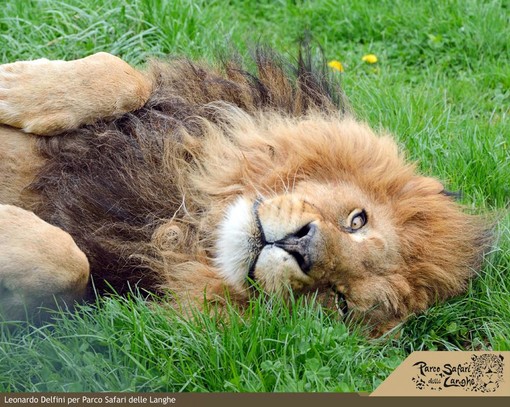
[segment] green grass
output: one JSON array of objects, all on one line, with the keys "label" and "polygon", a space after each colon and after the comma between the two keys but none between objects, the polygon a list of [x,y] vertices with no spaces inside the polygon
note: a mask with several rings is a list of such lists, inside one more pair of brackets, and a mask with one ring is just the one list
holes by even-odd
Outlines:
[{"label": "green grass", "polygon": [[[0,391],[79,391],[83,390],[182,391],[372,391],[412,350],[510,349],[510,156],[510,60],[509,1],[447,1],[355,1],[247,1],[136,0],[128,3],[120,0],[83,0],[49,1],[5,0],[0,8],[0,62],[43,57],[68,59],[108,50],[134,64],[142,64],[149,56],[182,53],[207,59],[230,43],[244,49],[246,43],[265,42],[282,51],[295,55],[298,41],[307,30],[321,46],[327,58],[341,60],[345,68],[341,81],[357,115],[377,128],[392,132],[424,172],[442,178],[450,190],[462,190],[464,203],[475,211],[499,213],[499,241],[488,258],[481,277],[474,281],[468,293],[408,320],[399,339],[368,341],[356,329],[343,326],[314,305],[301,303],[292,308],[257,300],[243,319],[231,308],[228,325],[212,315],[199,315],[192,321],[183,320],[178,314],[138,299],[109,298],[100,302],[99,306],[86,306],[76,315],[58,314],[55,321],[40,328],[0,324]],[[374,65],[363,64],[361,57],[369,52],[377,55],[380,61]]]},{"label": "green grass", "polygon": [[359,335],[351,334],[343,324],[337,323],[316,306],[299,302],[291,309],[280,302],[269,304],[261,300],[254,302],[246,315],[241,316],[231,307],[227,324],[225,316],[197,314],[193,322],[137,299],[112,298],[103,302],[99,311],[94,307],[85,309],[75,318],[60,316],[52,326],[10,333],[5,330],[0,338],[1,348],[0,390],[75,391],[93,390],[174,391],[342,391],[374,388],[403,358],[403,351],[390,346],[370,345]]}]

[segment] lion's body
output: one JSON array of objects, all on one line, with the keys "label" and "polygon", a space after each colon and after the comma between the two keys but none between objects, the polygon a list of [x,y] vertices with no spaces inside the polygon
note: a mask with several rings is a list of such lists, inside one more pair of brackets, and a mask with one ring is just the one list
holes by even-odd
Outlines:
[{"label": "lion's body", "polygon": [[[295,74],[289,74],[271,54],[257,53],[258,76],[252,76],[230,60],[219,70],[181,59],[168,64],[155,63],[145,76],[128,75],[142,81],[138,88],[152,91],[143,106],[129,113],[138,102],[123,103],[125,115],[112,108],[100,114],[84,105],[78,119],[64,120],[63,130],[91,122],[95,115],[97,122],[54,137],[38,138],[1,128],[0,171],[8,181],[0,185],[0,204],[12,204],[33,210],[40,218],[70,234],[88,260],[96,288],[111,286],[120,293],[136,286],[156,292],[169,290],[186,299],[221,298],[226,289],[237,300],[246,302],[250,290],[247,281],[254,278],[269,293],[279,293],[288,286],[298,293],[317,292],[326,298],[331,290],[345,295],[352,312],[376,325],[374,331],[383,332],[411,313],[422,311],[434,302],[462,292],[479,265],[485,242],[485,226],[476,218],[465,214],[444,193],[440,182],[418,175],[399,153],[394,141],[388,136],[380,137],[345,113],[341,95],[332,94],[330,86],[301,59]],[[19,115],[14,122],[3,117],[0,103],[0,122],[24,127]],[[31,123],[41,133],[58,133],[59,125],[54,122],[45,131]]]}]

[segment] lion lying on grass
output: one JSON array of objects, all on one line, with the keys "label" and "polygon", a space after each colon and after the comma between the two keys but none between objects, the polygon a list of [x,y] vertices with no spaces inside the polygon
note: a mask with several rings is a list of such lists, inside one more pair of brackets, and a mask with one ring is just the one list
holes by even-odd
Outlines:
[{"label": "lion lying on grass", "polygon": [[257,75],[248,73],[236,59],[224,62],[220,69],[178,58],[168,63],[154,62],[146,72],[139,72],[114,56],[102,53],[72,62],[41,60],[0,65],[0,124],[0,183],[0,307],[8,318],[16,318],[40,306],[53,304],[55,298],[71,303],[91,295],[89,272],[98,292],[112,288],[121,293],[135,286],[158,293],[170,291],[183,303],[220,302],[226,295],[243,305],[258,286],[270,295],[314,294],[326,304],[335,303],[339,311],[367,324],[373,334],[383,333],[410,315],[464,291],[479,267],[489,238],[483,219],[464,213],[436,179],[417,174],[414,166],[405,161],[390,135],[378,135],[347,113],[333,85],[312,69],[308,58],[300,58],[293,74],[273,53],[258,51],[255,56]]}]

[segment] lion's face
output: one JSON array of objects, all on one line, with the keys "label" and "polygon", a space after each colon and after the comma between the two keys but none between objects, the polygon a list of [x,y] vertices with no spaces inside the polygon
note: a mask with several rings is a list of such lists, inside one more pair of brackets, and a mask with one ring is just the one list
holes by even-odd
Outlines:
[{"label": "lion's face", "polygon": [[[270,147],[258,145],[242,146],[241,160],[259,151],[261,166],[240,171],[247,187],[229,203],[218,226],[215,259],[223,279],[241,291],[256,282],[267,293],[285,295],[291,290],[298,294],[316,293],[324,303],[333,304],[342,314],[346,313],[369,324],[375,333],[384,332],[414,312],[422,311],[436,301],[463,291],[481,254],[473,242],[481,237],[483,231],[444,193],[441,183],[432,178],[416,175],[412,166],[407,165],[390,139],[377,137],[364,126],[348,124],[313,123],[312,131],[323,131],[321,144],[307,143],[306,137],[310,137],[310,123],[300,123],[296,128],[276,129],[263,136]],[[292,132],[292,143],[285,142],[289,137],[286,132]],[[293,154],[300,160],[296,167],[293,163]],[[267,150],[272,152],[269,160]]]},{"label": "lion's face", "polygon": [[326,300],[334,296],[332,303],[343,314],[350,310],[354,312],[394,313],[395,299],[409,294],[409,285],[397,274],[402,261],[399,251],[399,240],[387,207],[373,202],[356,185],[348,184],[327,185],[310,181],[299,184],[292,193],[286,193],[267,199],[242,197],[231,205],[221,226],[218,259],[224,278],[239,287],[255,282],[269,293],[286,294],[289,287],[295,293],[317,292]]}]

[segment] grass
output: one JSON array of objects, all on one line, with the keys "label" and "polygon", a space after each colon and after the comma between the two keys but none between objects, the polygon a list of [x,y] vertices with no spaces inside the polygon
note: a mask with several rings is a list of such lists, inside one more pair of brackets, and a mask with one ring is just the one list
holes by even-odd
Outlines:
[{"label": "grass", "polygon": [[[450,190],[461,190],[464,203],[474,211],[497,212],[499,239],[482,272],[466,295],[432,307],[427,313],[411,318],[404,326],[400,338],[367,341],[355,328],[347,328],[312,303],[300,303],[290,309],[278,303],[253,302],[248,316],[241,319],[233,308],[227,325],[212,314],[199,315],[192,321],[183,320],[176,313],[145,302],[138,297],[105,299],[82,308],[77,314],[58,313],[54,321],[39,328],[0,322],[0,391],[372,391],[412,350],[462,350],[485,349],[510,350],[510,159],[510,70],[510,33],[508,29],[510,5],[507,0],[471,0],[415,2],[411,0],[353,1],[316,0],[245,1],[137,0],[126,2],[119,0],[5,0],[0,9],[0,62],[42,57],[74,59],[98,51],[109,51],[134,64],[141,64],[150,56],[182,53],[207,59],[230,43],[244,50],[246,42],[267,42],[282,52],[295,53],[298,40],[307,30],[321,46],[327,58],[340,60],[345,68],[341,82],[358,116],[375,127],[393,132],[411,159],[418,161],[422,171],[443,179]],[[362,55],[374,52],[380,60],[374,66],[361,62]]]},{"label": "grass", "polygon": [[379,382],[396,366],[403,356],[401,351],[391,347],[369,346],[360,335],[351,335],[343,324],[338,324],[320,309],[310,304],[298,304],[291,310],[282,303],[267,304],[262,300],[253,303],[246,319],[230,308],[228,325],[216,315],[197,314],[193,322],[180,318],[177,314],[154,308],[136,297],[132,299],[113,298],[102,302],[100,311],[94,307],[83,309],[77,317],[60,316],[53,326],[9,334],[5,330],[2,338],[0,380],[4,390],[70,391],[107,390],[156,391],[343,391],[359,388],[370,389]]}]

